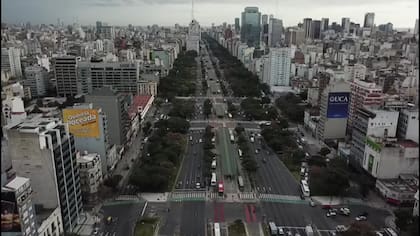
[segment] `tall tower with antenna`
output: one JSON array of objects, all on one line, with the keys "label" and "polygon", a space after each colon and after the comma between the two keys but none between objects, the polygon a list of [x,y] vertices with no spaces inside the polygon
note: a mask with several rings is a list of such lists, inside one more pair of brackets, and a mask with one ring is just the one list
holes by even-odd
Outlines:
[{"label": "tall tower with antenna", "polygon": [[192,50],[197,52],[197,55],[200,51],[199,48],[199,44],[201,37],[201,31],[199,23],[194,19],[194,0],[192,0],[191,3],[192,3],[191,12],[191,21],[189,25],[188,34],[186,43],[186,47],[187,51]]}]

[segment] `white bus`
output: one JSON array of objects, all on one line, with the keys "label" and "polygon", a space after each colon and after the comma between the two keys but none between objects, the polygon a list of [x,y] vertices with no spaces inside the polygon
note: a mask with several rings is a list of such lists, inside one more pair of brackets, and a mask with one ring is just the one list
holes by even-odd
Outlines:
[{"label": "white bus", "polygon": [[216,186],[216,180],[217,182],[216,177],[216,173],[213,172],[212,175],[211,182],[211,186]]},{"label": "white bus", "polygon": [[238,181],[239,189],[242,190],[243,190],[244,186],[244,184],[242,176],[238,176]]},{"label": "white bus", "polygon": [[214,223],[214,236],[220,236],[221,235],[220,224],[218,223]]},{"label": "white bus", "polygon": [[243,150],[239,149],[238,150],[239,157],[242,157],[242,151]]},{"label": "white bus", "polygon": [[303,195],[303,196],[308,197],[310,196],[310,190],[308,184],[306,180],[301,180],[301,188]]}]

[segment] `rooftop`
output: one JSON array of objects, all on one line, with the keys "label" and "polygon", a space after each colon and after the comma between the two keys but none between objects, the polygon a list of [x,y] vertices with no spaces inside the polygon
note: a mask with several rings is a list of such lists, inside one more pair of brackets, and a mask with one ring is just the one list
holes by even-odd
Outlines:
[{"label": "rooftop", "polygon": [[377,180],[384,184],[387,188],[396,192],[405,193],[416,193],[418,190],[418,177],[416,176],[412,176],[411,174],[411,176],[407,178],[387,179],[379,179]]},{"label": "rooftop", "polygon": [[130,107],[128,112],[130,116],[130,118],[134,117],[137,112],[138,114],[139,109],[141,109],[141,110],[147,105],[151,98],[151,96],[149,95],[136,95],[135,97],[134,95],[133,101]]},{"label": "rooftop", "polygon": [[11,190],[17,190],[21,187],[30,180],[27,178],[16,176],[15,178],[10,181],[10,182],[5,185],[5,187]]}]

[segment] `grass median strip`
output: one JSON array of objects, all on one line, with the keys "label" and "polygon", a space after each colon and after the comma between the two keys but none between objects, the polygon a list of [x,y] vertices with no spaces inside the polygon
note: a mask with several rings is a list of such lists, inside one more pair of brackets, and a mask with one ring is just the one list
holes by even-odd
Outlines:
[{"label": "grass median strip", "polygon": [[228,226],[228,235],[231,236],[242,236],[246,235],[245,227],[243,222],[241,221],[243,220],[235,220],[233,223]]},{"label": "grass median strip", "polygon": [[153,236],[158,225],[159,221],[159,219],[157,218],[150,218],[146,217],[148,218],[144,218],[138,222],[137,223],[135,229],[134,236]]}]

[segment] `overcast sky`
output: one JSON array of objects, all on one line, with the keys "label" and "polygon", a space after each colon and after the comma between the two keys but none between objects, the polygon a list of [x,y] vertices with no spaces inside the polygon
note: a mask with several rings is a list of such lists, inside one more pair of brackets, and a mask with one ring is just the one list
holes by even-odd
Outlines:
[{"label": "overcast sky", "polygon": [[[67,24],[77,21],[82,24],[94,24],[98,20],[114,25],[126,25],[130,24],[143,26],[155,24],[167,26],[172,26],[176,23],[186,26],[191,19],[191,0],[1,0],[2,22],[12,23],[29,22],[36,24],[43,23],[47,24],[56,23],[58,17]],[[273,14],[277,18],[282,19],[285,26],[297,25],[303,18],[308,17],[315,19],[320,19],[324,17],[330,18],[330,24],[334,21],[341,23],[341,17],[350,17],[351,21],[362,24],[365,12],[375,12],[375,25],[391,22],[395,28],[414,28],[415,21],[418,17],[419,5],[418,0],[262,0],[258,1],[244,0],[195,0],[194,7],[194,17],[199,21],[201,25],[208,26],[212,23],[218,25],[224,22],[233,23],[235,17],[239,17],[245,6],[257,6],[263,14]]]}]

